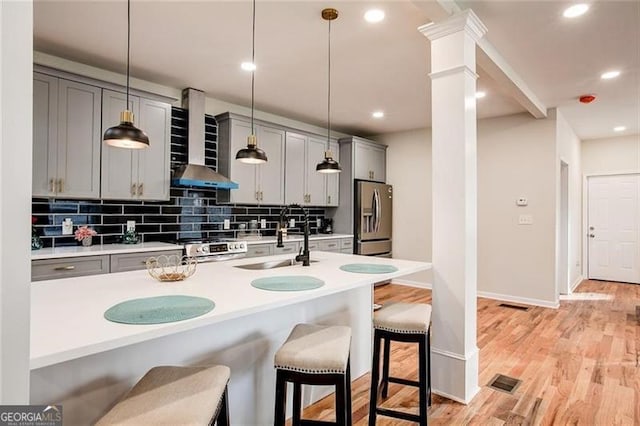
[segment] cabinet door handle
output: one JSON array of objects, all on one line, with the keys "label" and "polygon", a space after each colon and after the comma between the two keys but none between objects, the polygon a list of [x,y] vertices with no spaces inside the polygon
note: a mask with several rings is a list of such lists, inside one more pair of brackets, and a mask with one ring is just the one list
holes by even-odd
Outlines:
[{"label": "cabinet door handle", "polygon": [[131,195],[134,196],[136,195],[136,184],[132,184],[131,189]]},{"label": "cabinet door handle", "polygon": [[307,199],[308,203],[311,203],[311,194],[308,194],[308,201]]},{"label": "cabinet door handle", "polygon": [[332,196],[328,195],[328,204],[331,204],[331,197]]},{"label": "cabinet door handle", "polygon": [[141,196],[143,195],[143,183],[139,183],[141,184],[138,184],[138,195]]},{"label": "cabinet door handle", "polygon": [[50,192],[55,193],[55,182],[54,178],[51,178],[49,182],[50,188]]},{"label": "cabinet door handle", "polygon": [[258,193],[260,194],[259,199],[261,202],[263,199],[263,192],[261,191]]},{"label": "cabinet door handle", "polygon": [[54,268],[55,271],[65,271],[74,270],[76,266],[70,265],[67,266],[62,266]]},{"label": "cabinet door handle", "polygon": [[62,178],[61,178],[57,180],[57,190],[56,192],[60,193],[64,192],[64,182]]},{"label": "cabinet door handle", "polygon": [[337,247],[337,244],[333,243],[335,244],[328,244],[328,247]]},{"label": "cabinet door handle", "polygon": [[257,190],[255,193],[255,199],[258,200],[259,200],[259,193]]}]

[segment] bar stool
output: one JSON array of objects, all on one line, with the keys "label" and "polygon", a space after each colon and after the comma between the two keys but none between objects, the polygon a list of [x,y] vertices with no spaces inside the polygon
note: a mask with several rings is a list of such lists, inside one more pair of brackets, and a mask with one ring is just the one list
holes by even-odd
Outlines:
[{"label": "bar stool", "polygon": [[[287,382],[294,384],[292,426],[329,424],[352,425],[351,403],[350,354],[351,328],[344,326],[324,326],[305,324],[298,324],[294,328],[286,341],[275,354],[276,384],[275,418],[274,425],[281,426],[285,424],[286,410]],[[302,401],[301,384],[310,385],[335,385],[336,411],[336,423],[301,419],[301,409]]]},{"label": "bar stool", "polygon": [[230,369],[224,365],[206,367],[191,367],[161,366],[152,368],[143,376],[122,400],[97,422],[96,426],[119,425],[173,425],[210,425],[229,426],[227,386],[230,376]]},{"label": "bar stool", "polygon": [[[376,422],[376,415],[381,415],[416,422],[422,425],[428,425],[427,408],[431,405],[430,338],[431,306],[427,304],[391,303],[384,306],[375,313],[373,322],[374,330],[374,346],[371,381],[370,398],[369,425],[374,426]],[[418,343],[418,354],[419,362],[418,381],[410,380],[389,376],[390,346],[391,341]],[[419,415],[378,407],[378,393],[385,399],[388,395],[388,386],[389,382],[419,387]],[[382,379],[380,382],[380,345],[384,338],[384,346]]]}]

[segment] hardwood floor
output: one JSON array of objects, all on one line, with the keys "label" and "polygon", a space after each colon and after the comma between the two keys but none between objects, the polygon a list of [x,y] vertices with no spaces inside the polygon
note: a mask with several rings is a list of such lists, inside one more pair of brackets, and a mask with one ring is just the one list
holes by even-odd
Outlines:
[{"label": "hardwood floor", "polygon": [[[479,383],[481,390],[470,404],[466,406],[434,395],[433,405],[428,412],[431,425],[471,424],[476,425],[568,425],[640,425],[640,285],[584,281],[570,300],[562,300],[559,310],[533,307],[523,311],[498,306],[501,302],[478,298],[478,346],[480,350],[480,368]],[[392,284],[374,289],[376,303],[384,303],[391,300],[430,303],[431,291]],[[417,375],[416,345],[392,343],[391,374],[411,378]],[[352,385],[354,425],[366,425],[368,420],[369,374],[355,380]],[[418,412],[417,389],[391,384],[385,406]],[[487,384],[498,372],[524,381],[513,395],[487,388]],[[322,420],[333,420],[333,397],[329,396],[304,410],[304,417]],[[378,416],[378,425],[398,425],[410,423]]]}]

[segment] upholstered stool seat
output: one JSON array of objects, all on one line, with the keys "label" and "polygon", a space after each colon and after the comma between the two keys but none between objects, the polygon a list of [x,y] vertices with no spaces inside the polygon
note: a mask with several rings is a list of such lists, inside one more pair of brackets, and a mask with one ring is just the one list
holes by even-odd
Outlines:
[{"label": "upholstered stool seat", "polygon": [[117,425],[209,425],[215,421],[219,424],[228,425],[227,386],[230,376],[230,370],[227,366],[193,367],[160,366],[153,368],[146,373],[120,402],[98,421],[97,426]]},{"label": "upholstered stool seat", "polygon": [[[370,426],[375,426],[377,415],[381,415],[416,422],[422,425],[428,424],[427,409],[431,405],[430,342],[431,305],[426,304],[397,303],[392,302],[384,306],[375,313],[373,322],[374,332],[374,348],[371,379],[369,421]],[[389,376],[390,352],[390,341],[418,343],[419,376],[417,381]],[[378,407],[379,393],[382,398],[388,398],[388,383],[396,383],[419,388],[419,415]],[[380,346],[384,339],[384,350],[382,372],[382,376],[380,380]]]},{"label": "upholstered stool seat", "polygon": [[[301,408],[302,402],[301,385],[334,385],[336,389],[336,424],[343,425],[351,425],[351,410],[350,363],[349,359],[351,338],[351,328],[344,326],[323,326],[307,324],[299,324],[294,327],[286,341],[276,353],[274,363],[276,370],[276,388],[275,425],[285,425],[286,391],[287,382],[294,383],[293,410],[293,417],[292,422],[294,426],[305,424],[306,420],[301,419]],[[313,421],[314,425],[328,422]]]}]

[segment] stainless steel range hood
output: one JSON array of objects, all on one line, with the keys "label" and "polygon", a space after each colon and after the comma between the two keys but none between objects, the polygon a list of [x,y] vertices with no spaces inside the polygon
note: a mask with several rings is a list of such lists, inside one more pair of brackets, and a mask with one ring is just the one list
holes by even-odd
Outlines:
[{"label": "stainless steel range hood", "polygon": [[175,186],[181,186],[222,189],[237,189],[239,185],[226,177],[205,166],[205,143],[204,139],[205,133],[205,95],[202,91],[191,88],[183,89],[182,96],[182,107],[189,110],[188,131],[188,164],[183,165],[176,169],[171,183]]}]

